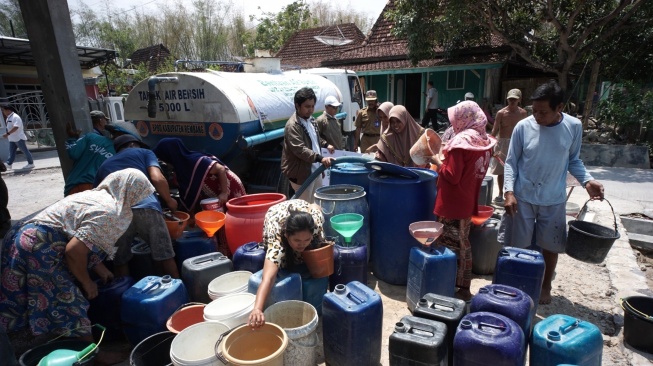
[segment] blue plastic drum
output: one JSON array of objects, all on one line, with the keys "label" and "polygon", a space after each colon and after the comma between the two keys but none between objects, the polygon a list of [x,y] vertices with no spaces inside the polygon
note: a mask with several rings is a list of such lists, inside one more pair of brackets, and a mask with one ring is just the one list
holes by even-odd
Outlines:
[{"label": "blue plastic drum", "polygon": [[315,203],[321,207],[325,221],[323,227],[326,236],[339,238],[339,244],[345,245],[343,237],[331,227],[330,218],[336,215],[346,213],[355,213],[363,216],[363,226],[352,236],[350,246],[366,246],[369,253],[370,241],[370,217],[368,204],[365,198],[366,194],[363,187],[354,185],[331,185],[323,187],[317,189],[315,193]]},{"label": "blue plastic drum", "polygon": [[436,183],[437,173],[426,169],[410,169],[410,172],[415,172],[418,178],[409,178],[378,171],[370,174],[370,192],[369,196],[371,223],[371,258],[373,273],[379,279],[387,283],[395,285],[406,285],[409,262],[409,255],[411,248],[421,246],[411,235],[408,228],[411,223],[419,221],[435,220],[434,210],[436,194]]},{"label": "blue plastic drum", "polygon": [[361,186],[367,192],[369,192],[369,180],[368,176],[373,170],[365,167],[365,165],[361,163],[343,163],[332,167],[330,171],[330,185],[337,185],[344,184]]}]

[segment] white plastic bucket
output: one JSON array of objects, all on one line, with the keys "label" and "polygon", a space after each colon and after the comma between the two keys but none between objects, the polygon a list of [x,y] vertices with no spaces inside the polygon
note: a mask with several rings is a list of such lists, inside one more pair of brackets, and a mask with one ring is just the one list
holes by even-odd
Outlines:
[{"label": "white plastic bucket", "polygon": [[215,346],[221,334],[228,331],[229,327],[219,322],[203,322],[191,326],[181,331],[174,339],[170,347],[170,359],[175,366],[221,366],[225,364],[216,357],[216,353]]},{"label": "white plastic bucket", "polygon": [[284,354],[284,366],[311,366],[316,364],[316,347],[318,342],[316,331],[318,324],[318,315],[316,309],[311,304],[301,301],[291,300],[276,303],[267,308],[264,312],[266,322],[277,324],[285,331],[289,339],[288,346]]},{"label": "white plastic bucket", "polygon": [[244,293],[238,293],[236,294],[228,295],[215,300],[208,304],[204,309],[204,317],[205,321],[213,322],[217,321],[226,325],[231,329],[247,322],[249,315],[253,309],[256,297],[254,294]]},{"label": "white plastic bucket", "polygon": [[252,273],[248,271],[234,271],[222,275],[212,280],[208,286],[208,295],[212,301],[213,300],[229,295],[237,293],[243,293],[247,292],[249,278],[251,277]]}]

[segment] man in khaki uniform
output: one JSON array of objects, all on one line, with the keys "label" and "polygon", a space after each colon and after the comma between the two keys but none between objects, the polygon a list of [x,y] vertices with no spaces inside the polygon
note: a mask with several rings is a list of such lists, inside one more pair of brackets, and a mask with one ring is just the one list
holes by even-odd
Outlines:
[{"label": "man in khaki uniform", "polygon": [[[376,144],[379,140],[381,131],[380,130],[381,122],[377,115],[378,102],[377,98],[377,94],[375,90],[369,90],[366,94],[366,102],[368,106],[358,111],[355,121],[356,131],[354,140],[354,151],[357,151],[358,147],[360,147],[360,151],[364,152],[371,146]],[[361,132],[363,136],[361,138]]]},{"label": "man in khaki uniform", "polygon": [[[507,94],[508,105],[497,112],[491,134],[497,138],[498,142],[494,149],[494,155],[498,157],[504,163],[507,156],[511,136],[514,128],[519,121],[527,117],[527,112],[522,108],[518,106],[521,99],[521,91],[518,89],[511,89]],[[498,204],[503,204],[504,166],[494,157],[490,169],[492,174],[497,175],[499,190],[499,194],[493,201]]]},{"label": "man in khaki uniform", "polygon": [[343,150],[343,138],[341,124],[335,117],[341,104],[335,96],[328,96],[325,100],[325,112],[315,120],[318,127],[318,131],[321,138],[325,140],[328,144],[333,146],[337,150]]}]

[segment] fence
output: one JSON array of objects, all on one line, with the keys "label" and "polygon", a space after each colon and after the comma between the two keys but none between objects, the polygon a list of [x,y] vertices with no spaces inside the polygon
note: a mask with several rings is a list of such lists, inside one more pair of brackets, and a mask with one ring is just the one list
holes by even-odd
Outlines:
[{"label": "fence", "polygon": [[55,141],[42,92],[40,91],[33,91],[14,95],[7,98],[7,102],[14,106],[17,110],[17,114],[21,117],[24,126],[24,130],[28,140],[27,143],[32,145],[36,144],[36,148],[55,146]]}]

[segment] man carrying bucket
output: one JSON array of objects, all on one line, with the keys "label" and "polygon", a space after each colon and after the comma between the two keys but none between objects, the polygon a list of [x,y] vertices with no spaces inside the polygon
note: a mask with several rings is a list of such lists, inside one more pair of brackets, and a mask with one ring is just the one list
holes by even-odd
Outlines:
[{"label": "man carrying bucket", "polygon": [[551,288],[559,253],[565,252],[567,232],[565,215],[566,191],[566,176],[568,171],[585,187],[591,199],[604,199],[604,187],[589,174],[579,157],[582,138],[582,124],[578,119],[561,112],[563,108],[564,93],[556,81],[552,80],[537,88],[531,98],[533,102],[533,115],[518,122],[513,131],[505,166],[504,194],[506,214],[501,224],[500,237],[503,233],[503,245],[525,248],[530,244],[534,229],[536,229],[536,243],[542,250],[546,267],[539,302],[546,305],[551,302]]}]

